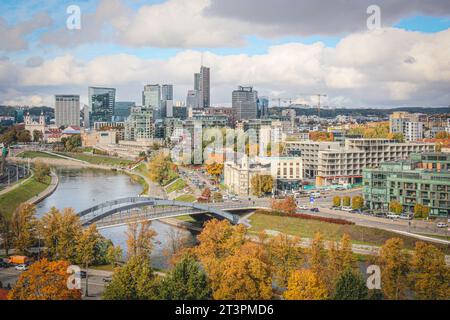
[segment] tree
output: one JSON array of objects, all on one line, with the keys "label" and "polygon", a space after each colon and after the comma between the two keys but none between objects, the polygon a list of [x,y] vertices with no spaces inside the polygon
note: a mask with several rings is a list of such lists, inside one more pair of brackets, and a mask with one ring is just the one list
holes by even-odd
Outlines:
[{"label": "tree", "polygon": [[77,245],[76,249],[78,260],[81,264],[85,266],[86,271],[86,275],[85,296],[88,296],[88,270],[89,266],[94,262],[97,256],[98,245],[101,240],[101,237],[97,229],[95,224],[91,224],[87,229],[85,229],[82,233]]},{"label": "tree", "polygon": [[202,270],[200,266],[192,256],[184,255],[181,259],[160,283],[159,288],[159,298],[165,300],[205,300],[211,298],[211,289],[206,275]]},{"label": "tree", "polygon": [[326,279],[327,275],[327,253],[325,249],[323,238],[320,232],[316,232],[311,245],[309,257],[309,264],[312,271],[321,279]]},{"label": "tree", "polygon": [[9,255],[9,249],[11,248],[13,241],[13,237],[12,226],[10,218],[6,216],[7,215],[1,212],[0,213],[0,238],[2,239],[3,245],[6,255]]},{"label": "tree", "polygon": [[257,196],[259,197],[272,191],[273,187],[273,177],[270,175],[261,175],[257,174],[252,177],[251,181],[251,187],[253,195]]},{"label": "tree", "polygon": [[81,290],[75,289],[69,289],[67,285],[68,277],[70,276],[67,272],[69,265],[69,263],[65,261],[59,261],[51,262],[45,259],[43,259],[31,265],[29,269],[21,274],[16,284],[7,297],[12,300],[81,300]]},{"label": "tree", "polygon": [[450,300],[450,268],[446,265],[445,256],[442,252],[433,245],[422,242],[416,242],[414,253],[411,262],[411,272],[409,276],[409,279],[416,298],[422,300]]},{"label": "tree", "polygon": [[349,207],[351,204],[351,198],[348,196],[344,196],[342,200],[342,205],[345,207]]},{"label": "tree", "polygon": [[11,227],[13,238],[13,246],[16,250],[17,253],[28,254],[29,250],[28,249],[32,246],[34,242],[37,222],[35,217],[36,209],[34,205],[26,204],[24,203],[19,205],[19,206],[14,213],[11,220]]},{"label": "tree", "polygon": [[408,267],[408,256],[403,250],[403,241],[398,238],[394,238],[387,240],[380,250],[379,262],[381,267],[381,277],[383,294],[387,299],[396,300],[404,299],[406,296]]},{"label": "tree", "polygon": [[282,200],[272,200],[272,202],[271,206],[273,211],[277,211],[283,213],[287,215],[291,214],[295,214],[297,211],[297,205],[295,200],[293,196],[289,196]]},{"label": "tree", "polygon": [[436,139],[449,139],[450,137],[450,133],[449,133],[445,131],[439,131],[441,132],[437,132],[435,136]]},{"label": "tree", "polygon": [[292,271],[298,268],[304,261],[304,253],[300,245],[300,239],[296,237],[292,237],[284,234],[280,234],[270,240],[266,246],[269,259],[275,279],[280,287],[286,287],[288,282],[289,277]]},{"label": "tree", "polygon": [[157,298],[157,285],[151,265],[150,260],[142,256],[136,255],[131,257],[123,266],[116,268],[113,274],[111,282],[106,286],[103,295],[103,299],[108,300],[145,300]]},{"label": "tree", "polygon": [[333,207],[341,207],[341,197],[337,196],[333,197]]},{"label": "tree", "polygon": [[117,265],[117,262],[121,260],[123,256],[123,251],[121,247],[119,246],[110,245],[107,250],[106,258],[109,264],[110,263],[111,264],[113,268]]},{"label": "tree", "polygon": [[267,261],[264,250],[260,245],[249,242],[247,242],[234,254],[226,258],[221,265],[222,271],[220,280],[213,293],[213,298],[217,300],[269,300],[272,296],[272,284],[271,269]]},{"label": "tree", "polygon": [[389,204],[389,208],[390,212],[394,213],[395,214],[400,215],[402,213],[403,209],[403,208],[400,202],[392,200]]},{"label": "tree", "polygon": [[214,192],[213,195],[213,200],[216,202],[223,202],[223,197],[221,193],[219,192]]},{"label": "tree", "polygon": [[217,181],[223,172],[224,166],[222,163],[217,163],[215,162],[211,164],[206,164],[205,169],[206,167],[206,171],[211,175],[214,176]]},{"label": "tree", "polygon": [[148,164],[149,177],[152,181],[157,183],[163,185],[167,183],[176,178],[177,174],[177,166],[171,161],[170,157],[166,156],[161,151],[154,156]]},{"label": "tree", "polygon": [[44,244],[46,248],[47,256],[51,259],[59,259],[66,260],[70,262],[75,262],[77,258],[76,247],[81,234],[82,229],[79,217],[72,208],[65,208],[62,213],[54,207],[40,219],[39,226],[39,231],[44,240]]},{"label": "tree", "polygon": [[360,274],[356,272],[350,268],[346,268],[342,273],[336,283],[336,284],[333,296],[333,300],[366,300],[368,297],[368,290],[365,281]]},{"label": "tree", "polygon": [[223,272],[224,272],[223,265],[224,261],[229,257],[234,255],[240,248],[244,244],[245,240],[246,228],[242,225],[232,226],[228,220],[219,221],[215,219],[209,220],[211,221],[206,222],[202,231],[197,238],[199,242],[198,246],[194,247],[192,250],[203,266],[211,284],[212,290],[216,291],[220,284]]},{"label": "tree", "polygon": [[355,210],[361,210],[364,206],[364,200],[362,196],[354,196],[352,200],[352,209]]},{"label": "tree", "polygon": [[428,218],[430,210],[429,207],[425,206],[421,204],[416,204],[414,207],[414,216],[415,218],[424,219]]},{"label": "tree", "polygon": [[324,283],[320,279],[318,275],[312,271],[307,269],[300,269],[302,270],[297,270],[292,273],[289,279],[287,290],[284,293],[284,298],[288,300],[324,300],[328,297],[327,293],[327,289]]},{"label": "tree", "polygon": [[34,142],[38,142],[42,140],[43,138],[43,136],[42,131],[38,130],[34,130],[33,133],[33,140]]},{"label": "tree", "polygon": [[211,198],[211,191],[207,186],[202,192],[201,197],[198,199],[204,202],[209,202]]},{"label": "tree", "polygon": [[313,141],[334,141],[334,136],[332,133],[320,131],[314,131],[309,133],[309,139]]},{"label": "tree", "polygon": [[34,174],[35,178],[38,182],[45,183],[47,179],[47,178],[50,174],[50,169],[48,165],[41,162],[37,162],[34,167]]},{"label": "tree", "polygon": [[127,232],[127,250],[128,258],[135,256],[140,256],[146,259],[150,260],[151,252],[153,248],[153,238],[157,235],[155,231],[150,228],[152,222],[146,221],[139,224],[137,223],[133,223],[129,224]]}]

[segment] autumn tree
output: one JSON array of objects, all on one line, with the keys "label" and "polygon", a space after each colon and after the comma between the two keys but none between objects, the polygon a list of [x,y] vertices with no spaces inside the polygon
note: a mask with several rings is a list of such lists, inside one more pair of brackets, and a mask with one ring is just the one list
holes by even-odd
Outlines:
[{"label": "autumn tree", "polygon": [[148,221],[144,221],[139,224],[135,222],[129,224],[128,229],[126,233],[127,237],[127,250],[128,258],[135,256],[141,256],[149,260],[153,246],[153,238],[157,235],[155,231],[150,228],[152,222]]},{"label": "autumn tree", "polygon": [[164,254],[168,259],[169,264],[173,266],[180,258],[184,256],[185,251],[191,246],[192,242],[189,236],[184,232],[178,228],[171,228],[166,232],[167,238],[167,244],[163,251],[164,251]]},{"label": "autumn tree", "polygon": [[380,250],[379,261],[381,268],[381,277],[383,294],[387,299],[394,300],[400,300],[406,298],[408,266],[408,255],[403,250],[403,240],[396,238],[387,240]]},{"label": "autumn tree", "polygon": [[13,241],[13,235],[12,228],[11,219],[4,214],[5,213],[0,212],[0,237],[2,240],[3,244],[3,248],[5,251],[6,255],[9,255],[9,251],[11,248]]},{"label": "autumn tree", "polygon": [[76,246],[80,236],[82,227],[78,216],[73,209],[69,208],[64,209],[62,213],[54,207],[39,220],[39,231],[44,240],[44,244],[46,248],[47,256],[51,259],[59,259],[66,260],[73,263],[76,259]]},{"label": "autumn tree", "polygon": [[331,296],[336,286],[336,282],[340,277],[343,271],[347,269],[356,270],[356,260],[353,255],[351,240],[348,234],[344,234],[341,239],[340,243],[332,243],[328,251],[328,257],[326,266],[327,272],[323,279],[327,286],[330,294]]},{"label": "autumn tree", "polygon": [[217,221],[215,218],[205,223],[203,230],[198,236],[199,244],[192,250],[203,266],[211,284],[212,290],[216,291],[220,285],[222,279],[222,275],[224,271],[223,266],[224,261],[229,257],[234,255],[240,248],[244,244],[245,240],[246,228],[242,225],[232,226],[228,220]]},{"label": "autumn tree", "polygon": [[286,287],[290,275],[292,271],[299,268],[304,262],[304,254],[303,250],[300,246],[300,240],[298,237],[294,237],[284,234],[280,234],[275,237],[270,239],[267,244],[266,248],[274,276],[275,279],[280,287]]},{"label": "autumn tree", "polygon": [[327,270],[327,254],[324,243],[323,237],[320,232],[316,232],[311,244],[309,251],[309,264],[312,271],[321,279],[326,279],[327,275],[326,276]]},{"label": "autumn tree", "polygon": [[251,188],[253,195],[260,197],[261,196],[270,192],[272,192],[273,186],[273,177],[270,175],[261,175],[257,174],[252,177],[252,178],[250,182],[251,184]]},{"label": "autumn tree", "polygon": [[362,196],[354,196],[352,200],[352,209],[355,210],[361,210],[364,206],[364,200]]},{"label": "autumn tree", "polygon": [[403,207],[400,202],[392,200],[389,204],[389,208],[390,212],[394,213],[395,214],[400,215],[402,213],[403,209]]},{"label": "autumn tree", "polygon": [[85,268],[86,274],[87,274],[85,279],[86,283],[85,288],[85,296],[88,296],[88,269],[90,265],[94,262],[97,256],[98,252],[98,246],[101,240],[101,235],[99,234],[95,224],[91,224],[87,229],[83,230],[76,247],[77,259]]},{"label": "autumn tree", "polygon": [[107,250],[106,257],[107,262],[111,264],[113,268],[116,267],[117,263],[118,262],[122,259],[123,255],[123,251],[121,247],[119,246],[110,245]]},{"label": "autumn tree", "polygon": [[340,196],[337,196],[333,197],[333,207],[341,207],[341,198]]},{"label": "autumn tree", "polygon": [[286,214],[295,214],[297,211],[297,205],[295,200],[293,196],[289,196],[284,199],[280,200],[272,200],[271,206],[272,210]]},{"label": "autumn tree", "polygon": [[327,293],[327,289],[325,285],[317,274],[311,270],[307,269],[302,269],[293,271],[289,279],[287,290],[283,293],[284,298],[288,300],[324,300],[328,297]]},{"label": "autumn tree", "polygon": [[209,174],[215,177],[216,180],[219,180],[219,177],[222,175],[224,167],[223,163],[219,163],[213,162],[215,163],[207,164],[206,164],[205,168],[208,173]]},{"label": "autumn tree", "polygon": [[356,271],[350,268],[346,268],[341,274],[337,280],[336,284],[332,298],[335,300],[364,300],[368,298],[368,289],[365,281],[363,277]]},{"label": "autumn tree", "polygon": [[34,205],[27,204],[23,203],[22,205],[21,203],[12,216],[11,223],[11,227],[13,238],[13,246],[16,250],[17,253],[26,254],[30,251],[28,249],[32,247],[35,237],[37,221],[35,217],[36,209]]},{"label": "autumn tree", "polygon": [[219,192],[214,192],[212,196],[212,197],[215,203],[216,202],[223,202],[223,195]]},{"label": "autumn tree", "polygon": [[34,175],[35,179],[39,182],[44,183],[46,182],[48,177],[50,174],[50,167],[46,164],[41,162],[37,162],[34,166]]},{"label": "autumn tree", "polygon": [[68,289],[67,282],[70,275],[67,272],[69,265],[68,261],[57,261],[51,262],[45,259],[43,259],[31,265],[29,269],[21,274],[16,284],[7,297],[12,300],[77,300],[81,299],[81,290],[77,289]]},{"label": "autumn tree", "polygon": [[417,218],[424,219],[428,218],[430,210],[429,207],[425,206],[421,204],[416,204],[414,207],[414,217]]},{"label": "autumn tree", "polygon": [[171,160],[169,156],[164,155],[164,153],[160,152],[155,155],[148,164],[149,177],[152,181],[157,183],[161,185],[164,185],[174,179],[177,175],[177,167]]},{"label": "autumn tree", "polygon": [[272,298],[272,284],[271,269],[267,259],[266,254],[262,246],[251,242],[246,242],[232,255],[224,259],[221,265],[222,270],[220,280],[213,291],[213,298],[217,300],[267,300]]},{"label": "autumn tree", "polygon": [[184,255],[176,264],[172,270],[162,280],[158,286],[158,295],[160,299],[167,300],[208,300],[211,296],[211,289],[206,275],[197,261],[192,256]]},{"label": "autumn tree", "polygon": [[445,256],[442,252],[433,245],[422,242],[416,242],[415,248],[411,262],[411,271],[409,275],[409,279],[416,298],[422,300],[450,300],[450,268],[446,265]]},{"label": "autumn tree", "polygon": [[351,198],[348,196],[344,196],[342,200],[342,206],[346,207],[350,207],[351,203]]},{"label": "autumn tree", "polygon": [[108,300],[148,300],[157,298],[157,289],[158,285],[155,278],[151,265],[150,260],[140,255],[134,255],[122,266],[115,269],[110,283],[105,288],[103,295],[103,299]]}]

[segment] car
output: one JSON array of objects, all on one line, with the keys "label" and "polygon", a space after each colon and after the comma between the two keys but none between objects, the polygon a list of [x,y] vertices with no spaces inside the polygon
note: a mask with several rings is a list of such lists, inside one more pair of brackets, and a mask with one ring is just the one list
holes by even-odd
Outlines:
[{"label": "car", "polygon": [[19,271],[24,271],[28,270],[28,266],[24,264],[22,264],[15,266],[15,269]]},{"label": "car", "polygon": [[345,206],[340,209],[343,211],[350,212],[354,210],[350,207],[345,207]]},{"label": "car", "polygon": [[102,282],[109,283],[112,281],[112,277],[110,276],[106,276],[108,277],[104,277],[102,280],[104,281]]},{"label": "car", "polygon": [[235,197],[232,197],[231,200],[234,201],[239,201],[239,199]]},{"label": "car", "polygon": [[308,206],[304,205],[300,205],[298,208],[301,210],[308,210]]},{"label": "car", "polygon": [[6,262],[0,261],[0,268],[6,268],[10,267],[10,264]]},{"label": "car", "polygon": [[414,218],[412,217],[414,216],[410,215],[403,214],[399,216],[400,219],[405,220],[411,220]]},{"label": "car", "polygon": [[443,222],[440,222],[436,224],[437,228],[447,228],[448,226],[449,225]]},{"label": "car", "polygon": [[320,212],[319,208],[311,208],[310,211],[313,212],[317,212],[315,213]]},{"label": "car", "polygon": [[87,275],[88,274],[84,271],[80,271],[80,277],[83,279],[85,279]]},{"label": "car", "polygon": [[222,198],[224,200],[228,200],[229,199],[228,195],[223,195]]},{"label": "car", "polygon": [[337,191],[342,191],[346,190],[346,188],[342,187],[338,187],[334,189]]},{"label": "car", "polygon": [[393,214],[391,213],[386,216],[389,220],[390,219],[395,220],[399,218],[399,215]]}]

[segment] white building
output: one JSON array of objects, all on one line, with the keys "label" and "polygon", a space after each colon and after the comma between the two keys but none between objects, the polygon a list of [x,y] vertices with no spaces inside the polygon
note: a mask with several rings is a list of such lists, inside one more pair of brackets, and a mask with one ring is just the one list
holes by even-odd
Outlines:
[{"label": "white building", "polygon": [[66,126],[64,127],[71,126],[80,126],[80,95],[55,95],[55,123],[57,127]]}]

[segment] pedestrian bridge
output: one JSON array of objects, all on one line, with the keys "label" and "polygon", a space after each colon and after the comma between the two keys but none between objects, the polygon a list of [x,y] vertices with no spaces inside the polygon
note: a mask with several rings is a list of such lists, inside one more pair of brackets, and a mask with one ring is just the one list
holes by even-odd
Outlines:
[{"label": "pedestrian bridge", "polygon": [[207,204],[193,203],[154,198],[146,197],[128,197],[120,199],[108,201],[79,212],[80,219],[83,226],[87,226],[94,223],[102,227],[124,224],[133,221],[145,221],[161,219],[186,215],[202,214],[209,213],[219,219],[227,219],[233,224],[238,224],[240,217],[225,210],[212,204]]}]

